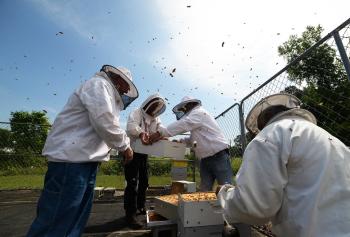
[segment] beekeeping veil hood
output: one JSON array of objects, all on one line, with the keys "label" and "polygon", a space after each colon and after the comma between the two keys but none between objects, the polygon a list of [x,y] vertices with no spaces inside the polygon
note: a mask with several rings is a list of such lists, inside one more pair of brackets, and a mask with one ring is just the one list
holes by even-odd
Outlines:
[{"label": "beekeeping veil hood", "polygon": [[258,127],[258,121],[259,115],[263,113],[267,109],[276,106],[284,106],[287,110],[279,113],[278,113],[269,120],[268,123],[271,123],[272,120],[276,120],[276,117],[280,117],[284,115],[296,115],[304,118],[316,124],[316,119],[312,113],[306,110],[300,108],[301,102],[298,98],[293,95],[285,93],[280,93],[278,94],[271,95],[264,98],[255,105],[251,110],[247,116],[245,123],[246,127],[251,133],[256,134],[260,132],[260,130]]},{"label": "beekeeping veil hood", "polygon": [[156,117],[160,115],[165,111],[166,107],[165,100],[157,93],[150,96],[143,102],[141,106],[142,112],[151,116],[152,117]]},{"label": "beekeeping veil hood", "polygon": [[189,96],[184,96],[186,97],[183,97],[180,103],[175,106],[172,110],[176,116],[177,121],[178,120],[181,119],[184,115],[190,112],[195,106],[192,108],[188,110],[186,107],[189,103],[195,103],[198,105],[196,106],[201,105],[201,101],[197,99],[195,99]]},{"label": "beekeeping veil hood", "polygon": [[[133,83],[132,81],[132,77],[131,73],[127,68],[123,67],[115,67],[108,65],[103,65],[100,71],[106,73],[106,74],[113,84],[118,93],[123,104],[123,108],[121,109],[126,109],[137,97],[138,99],[138,91],[136,87]],[[127,91],[123,91],[120,84],[116,78],[124,80],[124,84],[128,84],[128,89]]]}]

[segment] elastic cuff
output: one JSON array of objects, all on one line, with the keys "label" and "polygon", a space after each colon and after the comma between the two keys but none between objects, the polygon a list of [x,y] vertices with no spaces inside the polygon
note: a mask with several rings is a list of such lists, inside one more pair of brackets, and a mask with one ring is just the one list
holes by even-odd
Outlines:
[{"label": "elastic cuff", "polygon": [[121,150],[123,152],[127,150],[129,148],[131,148],[129,144],[128,146],[125,147],[125,149]]},{"label": "elastic cuff", "polygon": [[161,137],[164,137],[164,133],[163,135],[162,131],[158,130],[159,131],[155,131],[159,133]]},{"label": "elastic cuff", "polygon": [[137,136],[139,139],[140,134],[144,131],[140,130],[142,131],[137,131]]}]

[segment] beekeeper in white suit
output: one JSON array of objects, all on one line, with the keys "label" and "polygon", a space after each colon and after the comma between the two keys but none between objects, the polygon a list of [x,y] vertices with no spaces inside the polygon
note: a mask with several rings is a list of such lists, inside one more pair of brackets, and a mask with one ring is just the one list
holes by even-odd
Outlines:
[{"label": "beekeeper in white suit", "polygon": [[295,96],[287,94],[276,94],[267,97],[260,101],[250,112],[247,117],[246,126],[249,131],[257,135],[249,144],[245,151],[242,165],[237,175],[237,185],[233,187],[228,185],[223,186],[219,192],[218,196],[227,219],[234,223],[262,224],[271,221],[273,225],[273,231],[277,236],[290,237],[309,237],[350,236],[350,150],[338,139],[316,125],[316,119],[309,111],[299,108],[301,103]]},{"label": "beekeeper in white suit", "polygon": [[164,129],[159,129],[157,133],[151,135],[151,142],[159,136],[170,137],[188,132],[190,132],[190,138],[184,141],[192,145],[196,141],[196,147],[194,148],[196,157],[200,160],[200,172],[201,182],[200,186],[201,191],[210,191],[213,187],[214,181],[217,180],[218,184],[232,184],[232,172],[229,155],[228,144],[222,132],[213,116],[210,115],[202,106],[200,100],[185,96],[180,103],[173,108],[173,112],[175,113],[177,120],[169,125]]},{"label": "beekeeper in white suit", "polygon": [[[136,229],[140,228],[144,225],[136,219],[136,214],[137,210],[144,215],[146,214],[145,204],[146,196],[146,191],[148,187],[148,163],[147,165],[148,155],[135,152],[133,160],[124,166],[125,178],[127,182],[124,195],[124,207],[126,215],[126,221],[129,227]],[[137,108],[130,113],[127,124],[127,134],[130,136],[132,147],[138,138],[142,143],[146,145],[150,144],[149,137],[150,133],[153,133],[163,127],[159,116],[165,111],[166,107],[165,100],[157,93],[148,97],[139,108]]]},{"label": "beekeeper in white suit", "polygon": [[47,139],[42,153],[48,160],[48,170],[45,177],[44,189],[38,202],[37,216],[32,224],[27,236],[80,236],[83,231],[91,210],[97,167],[100,162],[109,160],[109,150],[113,148],[119,150],[124,156],[125,162],[133,160],[133,152],[130,146],[130,140],[125,131],[120,127],[119,118],[119,113],[138,97],[138,91],[133,83],[130,71],[123,67],[115,67],[108,65],[104,65],[101,70],[75,90],[62,110],[56,118]]}]

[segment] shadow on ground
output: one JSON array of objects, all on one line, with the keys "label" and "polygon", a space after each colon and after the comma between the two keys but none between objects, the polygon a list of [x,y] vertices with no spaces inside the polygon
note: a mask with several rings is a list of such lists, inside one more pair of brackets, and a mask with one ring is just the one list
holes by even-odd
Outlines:
[{"label": "shadow on ground", "polygon": [[[18,237],[25,236],[36,214],[36,205],[40,194],[40,190],[14,190],[12,191],[0,191],[0,224],[1,236],[12,237]],[[145,230],[137,231],[131,231],[126,225],[124,218],[123,202],[121,198],[116,198],[118,199],[103,201],[98,201],[94,202],[88,222],[83,235],[85,237],[91,236],[92,237],[102,237],[107,236],[113,232],[118,232],[111,235],[112,236],[149,236],[149,231]],[[140,214],[138,217],[140,221],[146,222],[145,217]],[[146,205],[150,205],[150,199],[148,199]]]}]

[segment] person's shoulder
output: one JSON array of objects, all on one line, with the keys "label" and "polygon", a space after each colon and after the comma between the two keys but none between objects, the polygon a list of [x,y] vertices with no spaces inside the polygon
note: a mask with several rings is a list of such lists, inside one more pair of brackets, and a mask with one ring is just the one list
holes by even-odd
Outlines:
[{"label": "person's shoulder", "polygon": [[113,91],[113,87],[112,86],[107,80],[100,76],[97,75],[93,75],[89,80],[85,81],[83,85],[81,86],[85,89],[99,89],[99,88],[104,90],[106,89],[111,92]]},{"label": "person's shoulder", "polygon": [[[293,132],[301,133],[304,131],[318,131],[322,133],[325,132],[327,133],[327,131],[308,120],[303,118],[297,117],[287,117],[272,123],[271,124],[274,130],[282,132]],[[305,132],[308,133],[310,132]]]},{"label": "person's shoulder", "polygon": [[160,117],[158,116],[154,118],[154,121],[156,121],[156,123],[161,123],[162,122]]},{"label": "person's shoulder", "polygon": [[330,134],[330,132],[319,126],[305,119],[301,119],[294,121],[295,123],[295,127],[302,131],[306,131],[304,132],[308,134],[312,134],[312,133],[319,137],[322,136],[329,138],[327,137],[332,137],[334,136]]},{"label": "person's shoulder", "polygon": [[102,83],[104,82],[102,82],[103,80],[101,78],[95,75],[86,80],[81,84],[83,87],[87,87],[95,85]]},{"label": "person's shoulder", "polygon": [[209,112],[201,106],[196,106],[198,107],[193,108],[191,112],[192,113],[197,114],[201,114],[206,113],[204,114],[209,114]]},{"label": "person's shoulder", "polygon": [[286,132],[290,133],[291,129],[293,129],[293,127],[292,120],[286,119],[282,119],[269,124],[261,130],[255,138],[260,139],[262,138],[263,140],[267,138],[272,138],[274,139],[281,136],[281,135],[286,133]]},{"label": "person's shoulder", "polygon": [[131,113],[135,113],[142,114],[141,108],[137,107],[138,108],[134,108],[131,112]]},{"label": "person's shoulder", "polygon": [[206,109],[201,106],[200,106],[196,108],[195,107],[194,114],[203,118],[214,119],[214,118]]},{"label": "person's shoulder", "polygon": [[248,151],[252,146],[260,146],[265,144],[270,146],[278,146],[278,145],[281,141],[283,136],[281,132],[276,130],[274,127],[270,126],[271,127],[266,127],[257,134],[249,143],[246,150]]},{"label": "person's shoulder", "polygon": [[136,108],[130,111],[130,115],[134,116],[137,115],[141,118],[142,116],[142,112],[140,108]]}]

